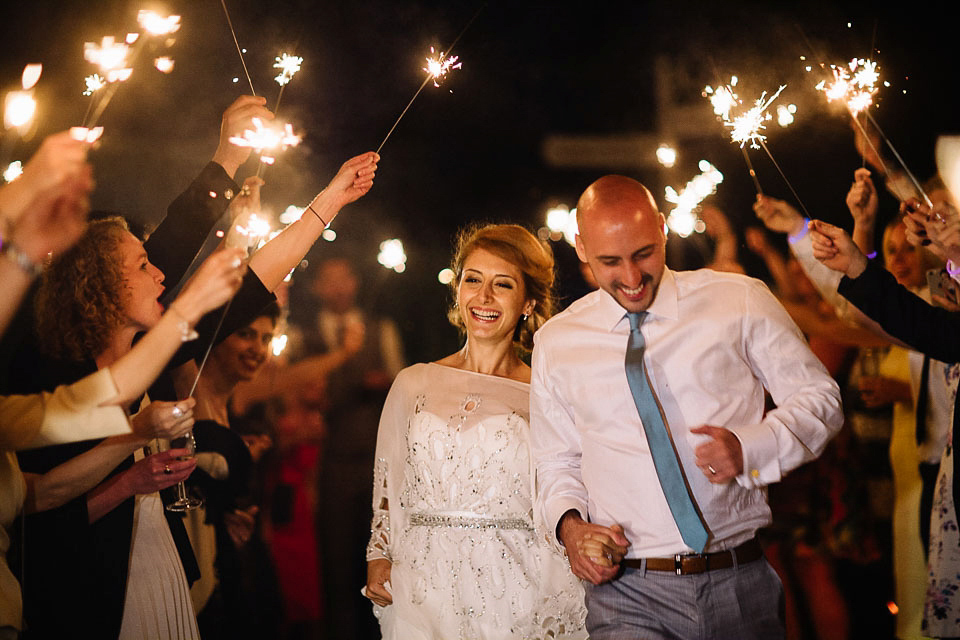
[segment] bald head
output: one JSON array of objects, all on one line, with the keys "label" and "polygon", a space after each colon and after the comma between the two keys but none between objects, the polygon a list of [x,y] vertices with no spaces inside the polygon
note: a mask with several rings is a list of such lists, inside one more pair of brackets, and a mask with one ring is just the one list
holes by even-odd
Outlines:
[{"label": "bald head", "polygon": [[577,218],[578,226],[582,233],[585,227],[589,228],[600,221],[612,221],[617,218],[627,218],[632,217],[638,220],[649,217],[659,220],[659,211],[652,195],[646,187],[634,179],[619,175],[607,175],[590,184],[578,200],[577,209]]},{"label": "bald head", "polygon": [[579,232],[576,243],[577,253],[581,260],[589,264],[601,288],[608,292],[628,311],[643,311],[653,302],[664,269],[666,240],[663,230],[663,219],[649,190],[637,181],[624,176],[608,175],[597,180],[586,189],[578,201],[577,218]]}]

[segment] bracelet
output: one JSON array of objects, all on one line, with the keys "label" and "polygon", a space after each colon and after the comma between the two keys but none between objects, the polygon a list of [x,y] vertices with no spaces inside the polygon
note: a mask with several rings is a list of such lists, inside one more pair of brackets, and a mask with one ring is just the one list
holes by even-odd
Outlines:
[{"label": "bracelet", "polygon": [[945,267],[948,273],[952,278],[956,280],[960,274],[960,266],[953,262],[952,260],[948,259],[946,263]]},{"label": "bracelet", "polygon": [[308,205],[307,209],[311,211],[324,226],[325,227],[329,224],[325,221],[323,219],[312,207],[312,203]]},{"label": "bracelet", "polygon": [[872,260],[876,258],[878,254],[876,250],[866,253],[866,257],[868,260]]},{"label": "bracelet", "polygon": [[788,242],[792,244],[797,242],[806,236],[809,231],[809,227],[810,219],[804,217],[804,222],[803,226],[801,230],[795,234],[788,236]]},{"label": "bracelet", "polygon": [[181,335],[181,342],[188,342],[198,338],[199,334],[195,329],[190,327],[188,320],[176,309],[173,303],[167,309],[179,318],[178,325]]},{"label": "bracelet", "polygon": [[37,277],[43,273],[43,265],[35,262],[19,247],[11,241],[4,242],[0,239],[0,255],[4,256],[13,263],[32,279]]}]

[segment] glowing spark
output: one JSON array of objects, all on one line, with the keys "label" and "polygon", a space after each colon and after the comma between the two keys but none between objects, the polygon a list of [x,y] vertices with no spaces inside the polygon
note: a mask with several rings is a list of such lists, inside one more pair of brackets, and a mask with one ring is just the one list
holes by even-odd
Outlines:
[{"label": "glowing spark", "polygon": [[877,70],[877,64],[871,60],[854,58],[845,66],[831,65],[833,82],[829,83],[824,80],[817,84],[816,89],[824,92],[829,102],[838,101],[843,101],[854,116],[866,109],[872,104],[874,95],[879,91],[875,84],[879,81],[879,74]]},{"label": "glowing spark", "polygon": [[84,78],[85,85],[85,89],[82,94],[88,96],[103,88],[107,83],[106,79],[102,77],[98,74],[95,73]]},{"label": "glowing spark", "polygon": [[765,99],[766,91],[757,99],[754,106],[744,113],[725,123],[725,125],[731,127],[731,136],[733,141],[740,143],[741,149],[749,140],[752,148],[760,148],[758,142],[764,142],[767,137],[759,132],[767,127],[763,123],[773,118],[767,110],[787,85],[782,85],[770,98]]},{"label": "glowing spark", "polygon": [[107,72],[107,81],[111,83],[114,82],[122,82],[128,79],[132,73],[132,68],[127,68],[123,69],[111,70]]},{"label": "glowing spark", "polygon": [[674,166],[677,158],[677,150],[666,144],[661,144],[656,151],[656,156],[659,163],[666,168],[670,168]]},{"label": "glowing spark", "polygon": [[[454,56],[449,58],[445,58],[445,53],[441,52],[438,58],[426,57],[427,66],[422,69],[428,72],[432,78],[435,87],[439,87],[439,80],[444,76],[452,69],[461,69],[462,63],[458,62],[459,56]],[[431,53],[435,53],[434,47],[430,48]]]},{"label": "glowing spark", "polygon": [[710,163],[705,160],[701,160],[698,165],[701,173],[688,182],[679,194],[669,185],[665,190],[665,199],[676,206],[667,217],[668,228],[682,237],[687,237],[694,231],[702,232],[705,227],[695,214],[695,210],[705,198],[716,192],[716,188],[724,179],[723,174]]},{"label": "glowing spark", "polygon": [[327,228],[322,232],[321,237],[328,242],[332,242],[336,240],[337,236],[336,232],[333,229]]},{"label": "glowing spark", "polygon": [[95,43],[87,42],[84,46],[84,59],[91,63],[98,66],[103,73],[108,74],[108,81],[110,81],[108,72],[122,69],[126,67],[129,50],[129,45],[122,43],[117,43],[112,36],[105,36],[98,47]]},{"label": "glowing spark", "polygon": [[27,91],[11,91],[6,94],[5,100],[4,123],[5,128],[18,128],[27,126],[32,120],[36,112],[37,104],[31,93]]},{"label": "glowing spark", "polygon": [[23,90],[30,90],[38,81],[42,72],[42,64],[37,63],[26,65],[22,73],[21,81]]},{"label": "glowing spark", "polygon": [[281,55],[275,58],[275,62],[273,68],[279,69],[280,73],[276,76],[275,81],[281,86],[285,86],[300,69],[303,61],[302,57],[289,55],[286,53],[281,53]]},{"label": "glowing spark", "polygon": [[271,229],[269,221],[255,213],[251,213],[240,216],[240,220],[227,233],[225,244],[228,248],[244,248],[249,254],[252,249],[256,249],[262,239],[269,236]]},{"label": "glowing spark", "polygon": [[271,342],[271,346],[272,352],[275,357],[280,356],[286,348],[288,342],[288,338],[287,334],[281,334],[273,338]]},{"label": "glowing spark", "polygon": [[725,121],[729,120],[729,116],[730,110],[737,106],[740,102],[736,94],[732,91],[731,86],[735,84],[736,76],[731,77],[731,85],[723,86],[719,87],[715,90],[708,85],[704,90],[702,94],[706,98],[708,95],[715,114],[719,116]]},{"label": "glowing spark", "polygon": [[3,171],[2,176],[5,182],[9,183],[15,180],[21,175],[23,170],[21,161],[17,160],[10,163],[7,168]]},{"label": "glowing spark", "polygon": [[443,268],[438,274],[437,278],[440,283],[444,285],[447,285],[453,281],[455,274],[453,270],[448,268]]},{"label": "glowing spark", "polygon": [[169,73],[173,70],[174,66],[174,62],[172,58],[166,56],[155,58],[154,64],[157,69],[163,73]]},{"label": "glowing spark", "polygon": [[140,35],[139,33],[131,32],[126,35],[125,42],[129,45],[133,44],[139,39]]},{"label": "glowing spark", "polygon": [[267,164],[272,164],[275,159],[272,155],[262,156],[263,151],[270,150],[276,150],[283,151],[290,147],[298,145],[301,140],[301,136],[294,133],[290,124],[286,124],[282,130],[265,127],[259,118],[251,118],[255,130],[244,130],[242,137],[235,136],[228,139],[232,144],[242,147],[249,147],[261,155],[261,161]]},{"label": "glowing spark", "polygon": [[301,218],[306,209],[302,207],[298,207],[294,205],[289,205],[279,216],[279,221],[284,224],[291,224]]},{"label": "glowing spark", "polygon": [[387,269],[393,269],[396,273],[401,273],[405,271],[405,264],[407,257],[404,252],[404,248],[402,242],[398,239],[390,239],[380,243],[380,251],[377,257],[378,262]]},{"label": "glowing spark", "polygon": [[[777,106],[777,122],[782,127],[786,127],[794,122],[794,114],[796,109],[794,105],[787,106],[783,105]],[[794,106],[793,110],[789,109]]]},{"label": "glowing spark", "polygon": [[92,144],[100,138],[104,130],[102,126],[90,129],[86,127],[71,127],[69,131],[71,137],[75,140]]},{"label": "glowing spark", "polygon": [[176,32],[180,27],[180,15],[162,16],[153,11],[147,10],[140,10],[137,18],[138,22],[142,28],[153,35],[164,35]]}]

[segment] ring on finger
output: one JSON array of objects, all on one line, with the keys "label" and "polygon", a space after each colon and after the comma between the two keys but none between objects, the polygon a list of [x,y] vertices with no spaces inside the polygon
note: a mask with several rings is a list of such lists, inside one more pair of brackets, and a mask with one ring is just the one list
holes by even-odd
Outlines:
[{"label": "ring on finger", "polygon": [[172,410],[172,414],[174,418],[179,418],[183,415],[183,411],[178,405],[174,405],[173,409]]},{"label": "ring on finger", "polygon": [[172,474],[172,471],[169,465],[165,465],[163,470],[164,474],[168,475]]},{"label": "ring on finger", "polygon": [[713,475],[715,475],[717,474],[717,470],[711,465],[708,464],[707,467],[708,471]]}]

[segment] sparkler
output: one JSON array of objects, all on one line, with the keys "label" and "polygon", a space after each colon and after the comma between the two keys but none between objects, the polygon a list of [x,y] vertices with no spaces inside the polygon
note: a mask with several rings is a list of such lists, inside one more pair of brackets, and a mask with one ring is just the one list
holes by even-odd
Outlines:
[{"label": "sparkler", "polygon": [[377,257],[378,262],[387,269],[393,269],[396,273],[401,273],[405,271],[405,264],[407,257],[402,242],[398,239],[390,239],[380,243],[380,251]]},{"label": "sparkler", "polygon": [[[82,123],[91,128],[97,123],[118,89],[119,84],[127,80],[131,75],[135,64],[147,40],[138,33],[128,33],[124,41],[119,43],[113,36],[104,36],[99,45],[90,41],[84,44],[84,59],[100,68],[99,72],[85,78],[85,88],[83,95],[92,96]],[[145,34],[153,36],[167,36],[180,29],[180,15],[163,16],[153,11],[140,10],[137,17],[138,23]],[[156,59],[155,66],[164,73],[169,73],[173,68],[173,60],[165,56]],[[103,91],[95,110],[93,96],[106,86],[107,90]]]},{"label": "sparkler", "polygon": [[280,73],[274,79],[281,87],[285,87],[293,77],[300,69],[304,58],[297,56],[292,56],[286,53],[281,53],[281,55],[275,58],[275,62],[273,68],[279,69]]},{"label": "sparkler", "polygon": [[252,84],[252,80],[243,56],[243,51],[240,46],[226,4],[225,0],[221,0],[221,4],[234,42],[245,74],[250,87],[251,95],[255,96],[257,95]]},{"label": "sparkler", "polygon": [[869,108],[873,103],[873,99],[879,89],[877,85],[880,79],[877,63],[869,59],[855,58],[844,65],[830,65],[833,78],[832,84],[823,79],[816,85],[816,89],[825,92],[828,102],[839,101],[843,102],[866,142],[873,151],[885,174],[890,174],[880,154],[859,118],[861,113],[869,120],[895,157],[917,192],[926,202],[928,206],[932,206],[930,199],[916,178],[871,114]]},{"label": "sparkler", "polygon": [[[419,95],[429,82],[433,80],[435,86],[439,87],[439,79],[446,75],[453,68],[459,69],[463,63],[458,62],[458,56],[448,57],[453,48],[486,6],[484,2],[477,10],[448,48],[436,58],[426,57],[427,65],[424,69],[427,73],[425,78],[411,99],[393,124],[376,150],[379,153],[401,120]],[[431,54],[436,52],[431,46]]]},{"label": "sparkler", "polygon": [[[226,235],[225,244],[226,248],[243,248],[247,253],[248,260],[256,250],[262,239],[270,234],[271,229],[270,222],[256,213],[252,212],[241,215]],[[192,397],[194,393],[203,369],[212,349],[225,318],[229,311],[232,301],[232,297],[224,306],[219,320],[213,332],[211,339],[199,364],[196,376],[187,397]]]},{"label": "sparkler", "polygon": [[667,224],[670,230],[682,237],[688,237],[694,230],[701,234],[705,228],[703,221],[699,219],[695,212],[704,199],[716,192],[716,188],[724,179],[723,174],[714,166],[706,160],[701,160],[698,165],[701,173],[691,179],[679,193],[668,185],[665,190],[665,200],[676,205],[667,218]]},{"label": "sparkler", "polygon": [[266,127],[259,118],[252,118],[253,130],[248,129],[244,131],[242,136],[234,136],[228,139],[232,144],[242,147],[248,147],[260,154],[261,163],[273,164],[275,160],[275,155],[263,155],[263,151],[283,151],[290,147],[298,145],[302,138],[300,135],[294,133],[292,127],[289,123],[285,124],[282,130]]},{"label": "sparkler", "polygon": [[3,170],[2,177],[6,183],[10,183],[19,177],[23,171],[21,161],[17,160],[10,163],[4,171]]}]

